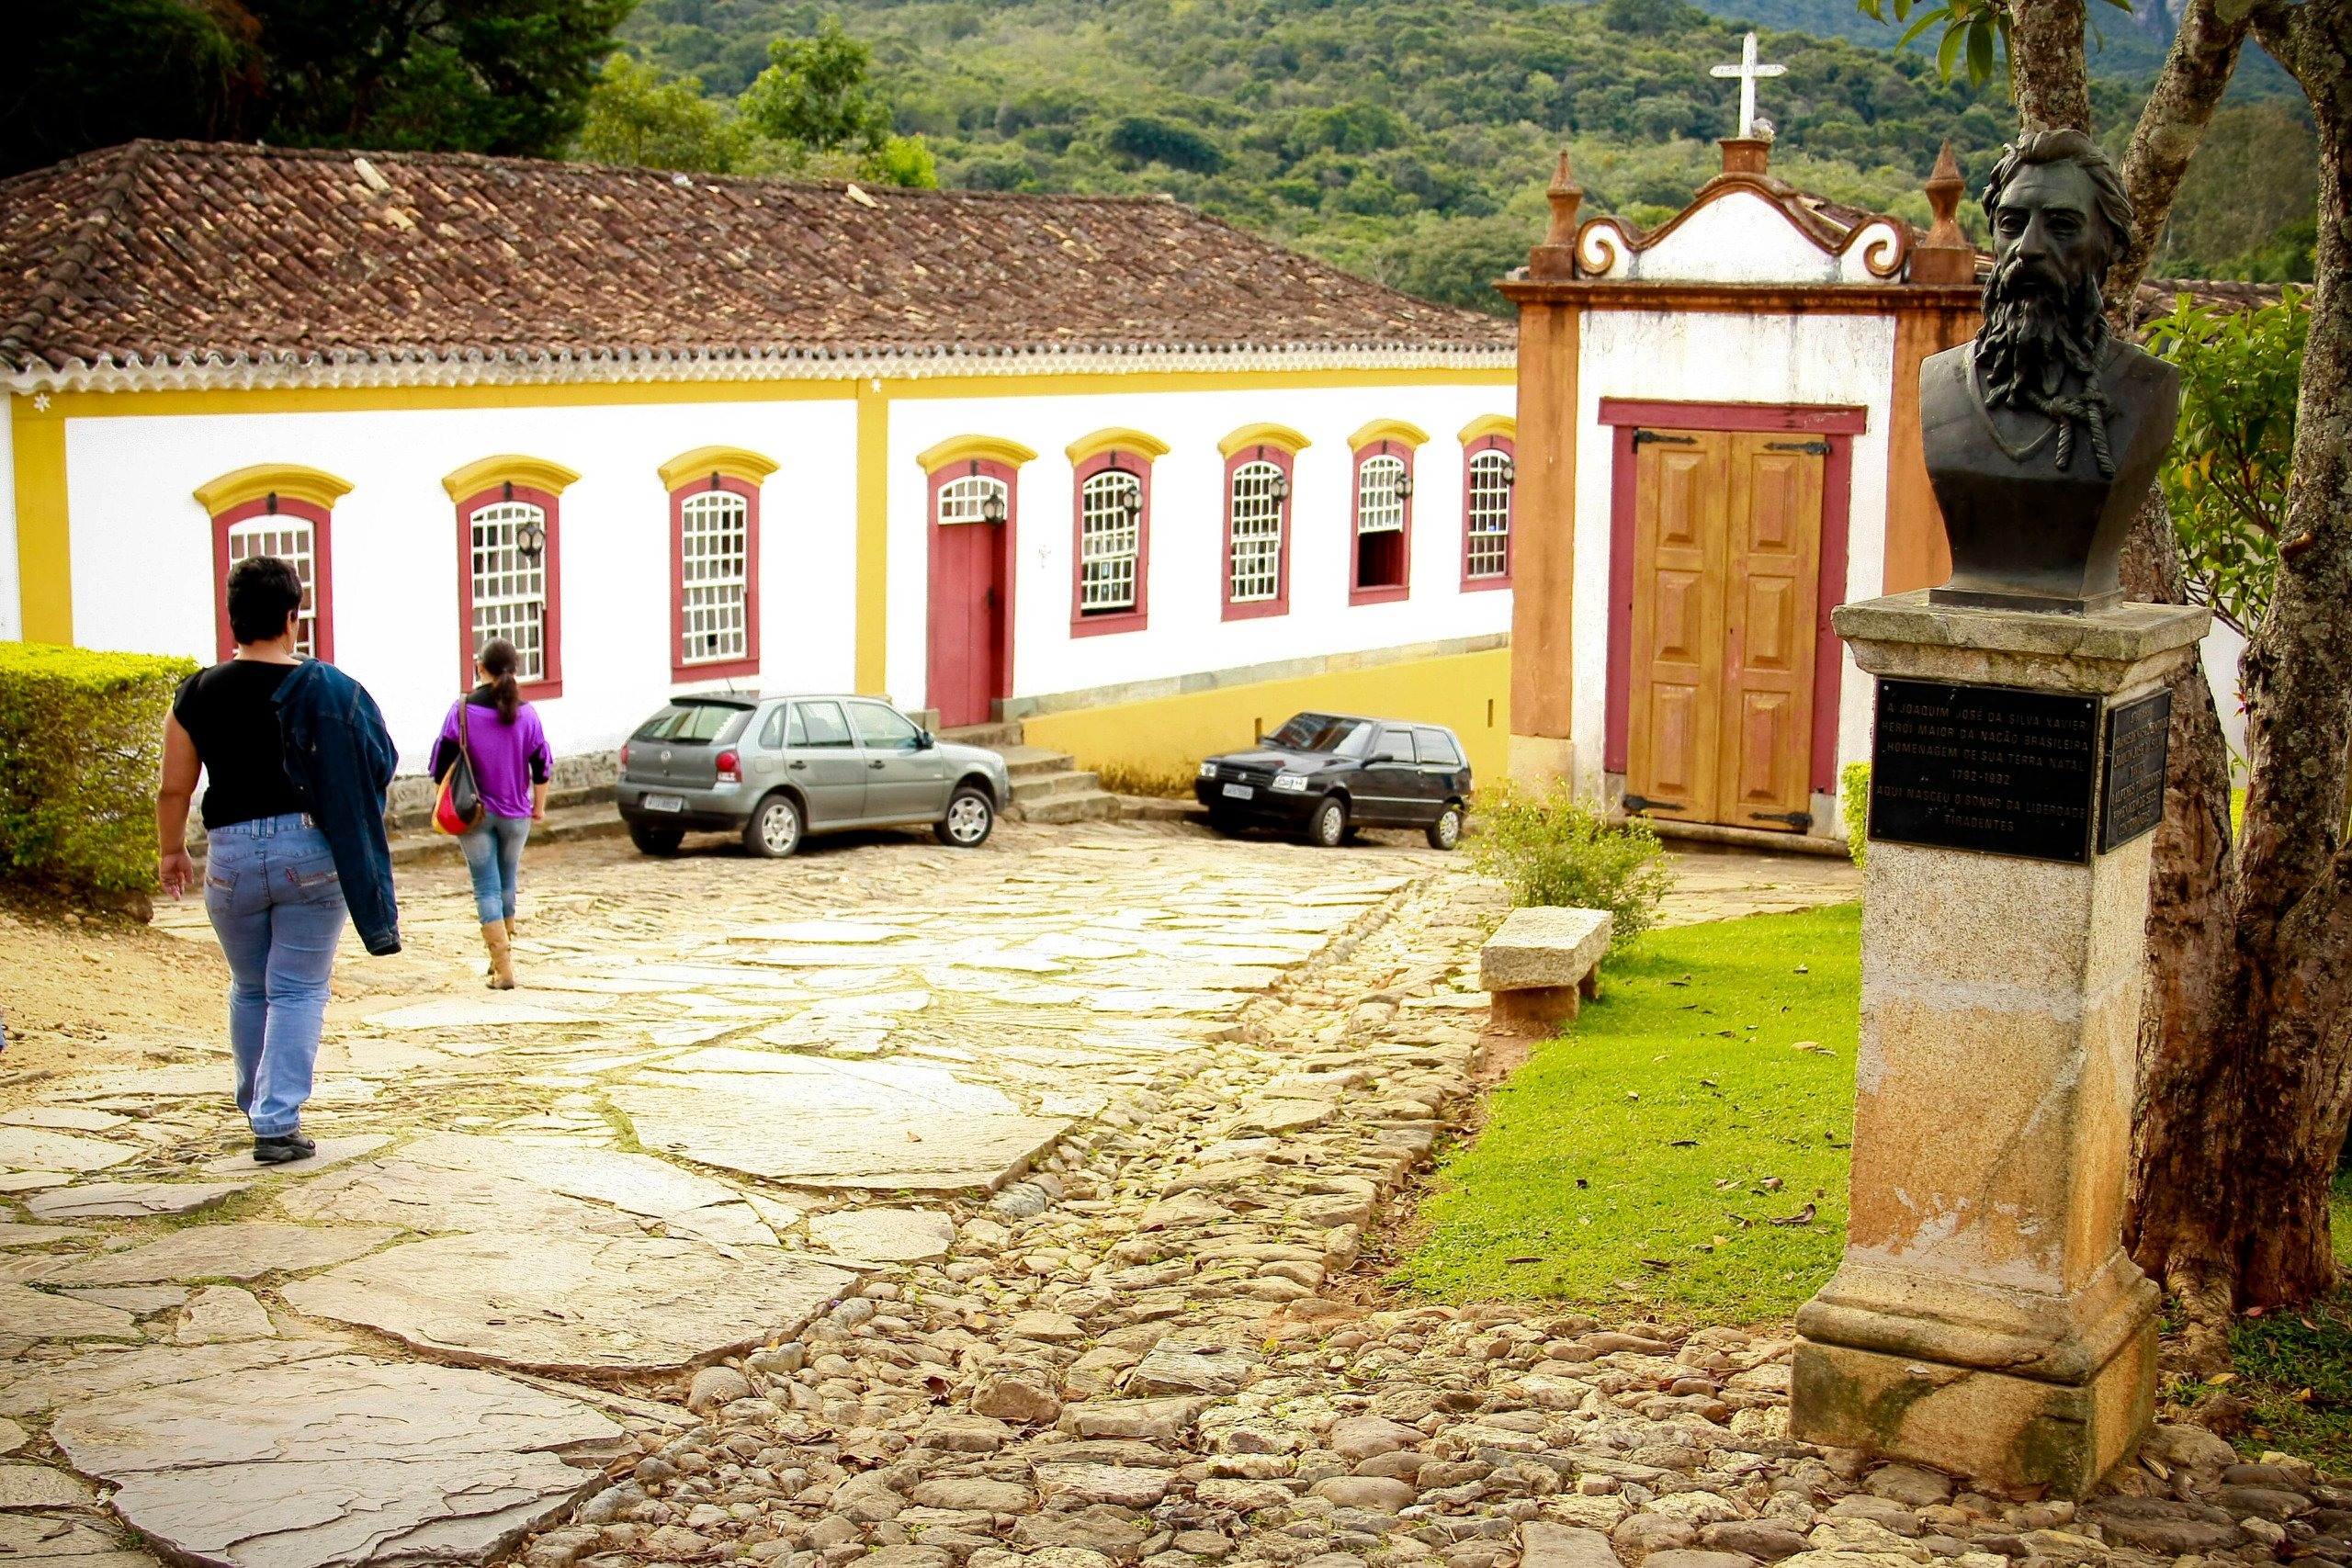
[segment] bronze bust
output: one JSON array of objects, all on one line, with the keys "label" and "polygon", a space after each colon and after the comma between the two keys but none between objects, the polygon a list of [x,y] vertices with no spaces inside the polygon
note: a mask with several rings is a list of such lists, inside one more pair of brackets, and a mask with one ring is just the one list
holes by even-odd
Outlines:
[{"label": "bronze bust", "polygon": [[2179,380],[2175,367],[2112,334],[2103,313],[2103,280],[2129,237],[2133,212],[2111,162],[2079,130],[2027,131],[1993,169],[1981,200],[1994,232],[1995,267],[1984,288],[1984,325],[1973,342],[1927,358],[1920,368],[1924,457],[1944,521],[1954,569],[1947,585],[1929,591],[1932,603],[2084,614],[2120,602],[2120,547],[2176,430]]}]

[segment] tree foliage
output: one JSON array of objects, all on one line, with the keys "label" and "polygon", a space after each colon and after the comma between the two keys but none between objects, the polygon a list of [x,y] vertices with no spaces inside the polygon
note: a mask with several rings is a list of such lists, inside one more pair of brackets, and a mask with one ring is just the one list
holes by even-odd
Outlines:
[{"label": "tree foliage", "polygon": [[740,106],[748,122],[763,136],[816,152],[878,152],[892,132],[890,109],[874,93],[867,79],[873,53],[867,43],[845,35],[837,18],[829,17],[812,38],[778,37],[768,44],[769,64],[743,94]]},{"label": "tree foliage", "polygon": [[2286,524],[2300,379],[2310,321],[2309,298],[2291,288],[2280,302],[2250,312],[2195,306],[2183,296],[2172,312],[2151,324],[2147,344],[2179,367],[2182,383],[2181,419],[2161,475],[2192,596],[2243,636],[2251,637],[2262,621],[2277,570],[2278,547]]},{"label": "tree foliage", "polygon": [[587,117],[578,143],[578,153],[593,161],[665,169],[729,173],[741,166],[750,148],[751,131],[719,105],[704,96],[699,81],[694,77],[668,78],[658,69],[617,53],[609,58],[589,99]]},{"label": "tree foliage", "polygon": [[277,144],[458,150],[512,154],[555,154],[581,130],[592,85],[633,0],[81,0],[16,7],[7,35],[16,69],[0,95],[0,173],[12,173],[136,136],[255,140]]}]

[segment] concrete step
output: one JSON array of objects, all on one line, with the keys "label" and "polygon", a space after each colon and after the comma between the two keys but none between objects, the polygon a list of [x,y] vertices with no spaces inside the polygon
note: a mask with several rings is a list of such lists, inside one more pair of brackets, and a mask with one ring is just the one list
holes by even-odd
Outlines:
[{"label": "concrete step", "polygon": [[956,743],[978,746],[1000,750],[1023,745],[1023,727],[1018,721],[960,727],[937,731],[939,739]]},{"label": "concrete step", "polygon": [[1058,795],[1041,799],[1018,803],[1015,807],[1023,820],[1035,823],[1069,823],[1095,820],[1114,820],[1122,815],[1119,797],[1096,787],[1080,792]]},{"label": "concrete step", "polygon": [[1123,819],[1141,821],[1190,822],[1205,825],[1209,819],[1207,809],[1195,800],[1157,796],[1118,795]]},{"label": "concrete step", "polygon": [[[625,836],[627,829],[612,803],[606,802],[548,810],[547,822],[533,826],[527,847]],[[390,859],[395,867],[434,863],[441,862],[461,863],[464,855],[455,838],[438,833],[428,827],[394,833],[390,840]]]},{"label": "concrete step", "polygon": [[1012,744],[992,748],[1005,760],[1010,774],[1014,780],[1075,771],[1075,758],[1069,754],[1022,744]]},{"label": "concrete step", "polygon": [[1094,773],[1068,770],[1046,773],[1035,773],[1015,777],[1012,782],[1013,797],[1016,802],[1024,805],[1042,800],[1074,795],[1101,792],[1099,779]]}]

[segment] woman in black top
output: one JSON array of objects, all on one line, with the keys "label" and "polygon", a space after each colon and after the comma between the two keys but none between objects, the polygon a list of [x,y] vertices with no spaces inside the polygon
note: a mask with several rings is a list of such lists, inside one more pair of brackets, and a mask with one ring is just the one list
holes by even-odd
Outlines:
[{"label": "woman in black top", "polygon": [[207,909],[232,971],[229,1019],[239,1107],[250,1120],[256,1162],[281,1163],[309,1157],[314,1144],[300,1131],[300,1110],[310,1095],[336,944],[345,921],[345,906],[331,847],[288,779],[275,696],[301,661],[295,651],[302,586],[293,567],[273,557],[240,561],[228,575],[227,599],[236,656],[184,681],[165,725],[164,773],[157,811],[162,886],[176,899],[192,883],[196,872],[185,848],[187,819],[200,770],[209,781],[201,807],[209,848],[203,883]]}]

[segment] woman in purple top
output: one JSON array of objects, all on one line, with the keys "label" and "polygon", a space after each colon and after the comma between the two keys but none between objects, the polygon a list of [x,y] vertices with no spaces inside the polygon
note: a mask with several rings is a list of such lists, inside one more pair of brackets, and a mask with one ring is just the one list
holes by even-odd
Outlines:
[{"label": "woman in purple top", "polygon": [[468,863],[485,943],[492,956],[491,987],[514,988],[512,949],[521,854],[532,822],[544,820],[551,755],[535,708],[520,699],[516,682],[517,652],[508,640],[494,637],[482,648],[476,661],[480,684],[451,707],[435,748],[430,770],[436,782],[446,775],[464,748],[484,807],[481,819],[458,838]]}]

